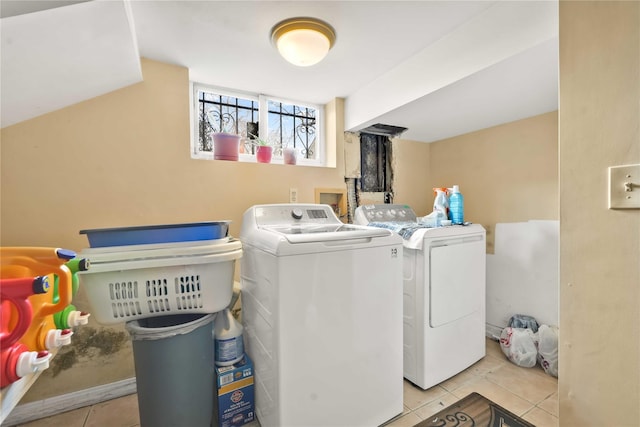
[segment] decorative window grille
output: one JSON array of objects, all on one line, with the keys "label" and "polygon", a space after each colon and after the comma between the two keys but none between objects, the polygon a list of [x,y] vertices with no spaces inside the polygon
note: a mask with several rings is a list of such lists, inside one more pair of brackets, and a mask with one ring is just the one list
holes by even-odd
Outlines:
[{"label": "decorative window grille", "polygon": [[320,107],[258,95],[231,93],[223,90],[193,83],[193,93],[195,118],[194,122],[193,153],[194,157],[210,158],[213,150],[212,132],[226,132],[241,135],[240,161],[254,161],[255,146],[251,141],[257,137],[269,141],[274,147],[274,157],[282,159],[284,147],[292,147],[297,150],[299,163],[320,165],[322,161],[322,142],[320,130],[322,125],[322,116]]},{"label": "decorative window grille", "polygon": [[271,139],[281,142],[279,147],[280,151],[284,147],[295,147],[304,159],[312,159],[316,158],[316,118],[317,110],[313,108],[284,103],[272,100],[268,100],[269,128],[269,135]]},{"label": "decorative window grille", "polygon": [[198,151],[213,152],[213,143],[211,134],[214,132],[226,132],[241,135],[244,141],[257,133],[257,124],[259,115],[258,100],[248,99],[232,96],[218,94],[203,90],[197,90],[199,120],[198,127]]}]

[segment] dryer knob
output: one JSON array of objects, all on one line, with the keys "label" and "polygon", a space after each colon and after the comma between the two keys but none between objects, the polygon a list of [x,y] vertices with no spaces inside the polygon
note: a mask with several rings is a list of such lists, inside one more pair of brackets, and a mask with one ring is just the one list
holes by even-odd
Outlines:
[{"label": "dryer knob", "polygon": [[302,219],[303,215],[303,211],[300,209],[293,209],[291,213],[291,216],[295,219]]}]

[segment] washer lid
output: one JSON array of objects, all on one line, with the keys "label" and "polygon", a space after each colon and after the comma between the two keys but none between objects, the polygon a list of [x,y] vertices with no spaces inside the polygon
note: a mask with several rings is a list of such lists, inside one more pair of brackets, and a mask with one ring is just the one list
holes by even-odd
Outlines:
[{"label": "washer lid", "polygon": [[391,233],[389,230],[345,224],[338,225],[334,224],[320,224],[303,223],[299,224],[295,224],[268,226],[258,227],[263,230],[273,232],[282,235],[291,244],[302,243],[343,240],[363,238],[386,237]]}]

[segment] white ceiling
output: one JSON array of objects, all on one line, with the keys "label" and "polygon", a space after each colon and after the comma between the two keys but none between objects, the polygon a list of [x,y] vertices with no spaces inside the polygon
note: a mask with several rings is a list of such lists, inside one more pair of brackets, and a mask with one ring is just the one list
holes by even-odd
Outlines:
[{"label": "white ceiling", "polygon": [[[142,81],[139,56],[188,67],[191,80],[240,91],[260,93],[291,100],[325,103],[337,97],[345,98],[345,122],[347,130],[358,130],[376,122],[408,128],[402,138],[428,142],[558,109],[558,6],[556,1],[226,1],[151,0],[23,1],[2,0],[0,4],[2,45],[2,128],[15,123]],[[336,30],[337,42],[327,57],[315,67],[298,68],[284,61],[270,43],[270,28],[280,20],[297,16],[313,16],[329,22]]]}]

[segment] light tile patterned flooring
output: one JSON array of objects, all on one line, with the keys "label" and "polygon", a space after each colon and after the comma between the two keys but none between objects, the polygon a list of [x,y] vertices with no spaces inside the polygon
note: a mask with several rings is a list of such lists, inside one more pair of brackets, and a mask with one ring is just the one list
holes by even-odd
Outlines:
[{"label": "light tile patterned flooring", "polygon": [[[558,418],[557,379],[548,375],[538,366],[531,368],[521,368],[509,362],[503,354],[497,342],[487,339],[487,356],[459,374],[444,382],[427,390],[422,390],[405,380],[404,387],[404,413],[385,425],[385,427],[411,427],[472,392],[477,392],[525,419],[538,427],[555,427],[559,425]],[[137,396],[134,394],[98,404],[27,423],[22,427],[139,427]],[[250,427],[258,427],[259,423],[252,423]]]}]

